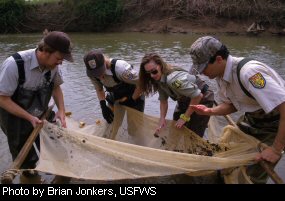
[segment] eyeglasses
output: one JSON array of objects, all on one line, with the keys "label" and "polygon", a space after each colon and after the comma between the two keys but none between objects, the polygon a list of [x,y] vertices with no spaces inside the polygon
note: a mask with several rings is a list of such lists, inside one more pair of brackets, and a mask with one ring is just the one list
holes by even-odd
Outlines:
[{"label": "eyeglasses", "polygon": [[158,73],[158,70],[156,69],[154,69],[150,71],[146,71],[147,74],[153,74],[154,75]]}]

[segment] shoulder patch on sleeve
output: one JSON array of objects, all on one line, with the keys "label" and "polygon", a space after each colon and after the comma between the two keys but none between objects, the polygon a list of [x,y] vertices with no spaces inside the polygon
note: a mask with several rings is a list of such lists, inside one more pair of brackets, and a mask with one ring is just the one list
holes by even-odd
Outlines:
[{"label": "shoulder patch on sleeve", "polygon": [[260,89],[265,87],[266,83],[266,81],[262,74],[260,73],[258,73],[249,78],[250,83],[254,86],[253,87]]},{"label": "shoulder patch on sleeve", "polygon": [[122,77],[126,78],[124,79],[133,80],[135,77],[136,76],[132,73],[132,69],[127,69],[122,73]]},{"label": "shoulder patch on sleeve", "polygon": [[178,80],[174,80],[176,81],[172,82],[172,86],[173,88],[177,88],[177,89],[181,88],[182,84],[182,81]]}]

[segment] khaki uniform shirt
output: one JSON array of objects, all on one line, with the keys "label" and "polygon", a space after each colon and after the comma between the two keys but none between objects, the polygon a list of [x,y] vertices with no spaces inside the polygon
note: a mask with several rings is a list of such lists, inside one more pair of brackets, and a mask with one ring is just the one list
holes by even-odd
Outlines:
[{"label": "khaki uniform shirt", "polygon": [[201,92],[197,85],[195,84],[196,78],[195,76],[191,75],[187,72],[181,71],[175,71],[166,76],[167,75],[162,75],[161,79],[158,83],[159,100],[167,100],[169,96],[177,100],[183,97],[187,97],[192,98],[197,97]]},{"label": "khaki uniform shirt", "polygon": [[[136,85],[138,84],[138,72],[132,68],[132,67],[130,64],[123,60],[117,60],[115,67],[115,71],[117,78],[121,81],[125,83]],[[110,69],[106,69],[104,77],[104,79],[100,80],[100,82],[95,78],[90,78],[96,90],[102,90],[103,88],[103,86],[109,87],[113,87],[119,84],[114,80],[113,75],[113,74]]]},{"label": "khaki uniform shirt", "polygon": [[[25,75],[25,82],[22,88],[34,91],[43,86],[45,81],[45,74],[48,70],[41,71],[38,61],[36,57],[36,49],[27,50],[18,52],[21,56],[24,61]],[[14,93],[18,85],[18,81],[19,77],[17,64],[12,56],[9,56],[3,63],[0,70],[0,95],[7,96],[12,96]],[[63,83],[61,75],[57,67],[51,71],[51,80],[54,81],[54,87],[55,87]]]},{"label": "khaki uniform shirt", "polygon": [[244,87],[251,93],[255,100],[247,96],[242,90],[238,81],[237,72],[237,64],[244,58],[231,57],[233,56],[229,55],[226,66],[223,78],[216,78],[218,85],[219,97],[223,102],[228,103],[232,103],[238,111],[248,112],[252,112],[262,108],[266,113],[268,113],[285,101],[285,84],[283,79],[271,68],[265,64],[257,61],[250,61],[243,66],[240,72],[240,79]]}]

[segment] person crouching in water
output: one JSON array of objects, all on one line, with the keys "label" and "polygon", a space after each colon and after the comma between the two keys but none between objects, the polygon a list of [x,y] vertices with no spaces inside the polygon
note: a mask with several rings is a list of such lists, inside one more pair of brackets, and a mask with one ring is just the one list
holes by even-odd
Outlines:
[{"label": "person crouching in water", "polygon": [[208,86],[203,81],[199,80],[199,85],[201,85],[201,91],[195,83],[198,81],[195,76],[180,68],[175,68],[168,64],[156,53],[149,53],[143,57],[140,65],[139,82],[141,89],[147,96],[159,92],[160,108],[160,121],[155,133],[159,133],[161,129],[166,126],[166,116],[168,108],[168,97],[171,97],[175,101],[177,101],[176,109],[173,115],[173,120],[177,120],[176,127],[180,129],[184,125],[193,131],[201,137],[203,137],[206,128],[209,120],[209,117],[197,115],[188,105],[204,104],[210,107],[213,107],[214,97],[212,91],[208,90]]},{"label": "person crouching in water", "polygon": [[[117,101],[121,104],[135,109],[139,111],[143,112],[145,103],[144,98],[141,94],[140,90],[137,86],[138,82],[138,72],[134,70],[132,65],[123,60],[119,59],[111,59],[104,55],[102,51],[98,50],[93,50],[84,55],[84,62],[86,66],[87,77],[88,76],[92,82],[95,88],[100,104],[102,111],[103,117],[109,124],[113,122],[114,115],[112,110],[106,105],[106,99],[110,105],[114,105]],[[106,97],[103,87],[104,87],[108,93]]]}]

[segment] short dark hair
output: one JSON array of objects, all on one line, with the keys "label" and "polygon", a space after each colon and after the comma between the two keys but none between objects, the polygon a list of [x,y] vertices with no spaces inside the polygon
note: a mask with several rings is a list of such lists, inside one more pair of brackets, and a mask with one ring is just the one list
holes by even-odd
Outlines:
[{"label": "short dark hair", "polygon": [[210,58],[208,63],[213,64],[215,61],[217,56],[221,56],[222,58],[226,60],[228,58],[229,54],[229,52],[226,46],[224,45],[222,45],[220,49],[217,51],[215,55]]},{"label": "short dark hair", "polygon": [[38,50],[42,52],[44,52],[44,51],[49,53],[53,53],[57,51],[57,50],[44,43],[44,42],[45,41],[41,40],[38,45]]}]

